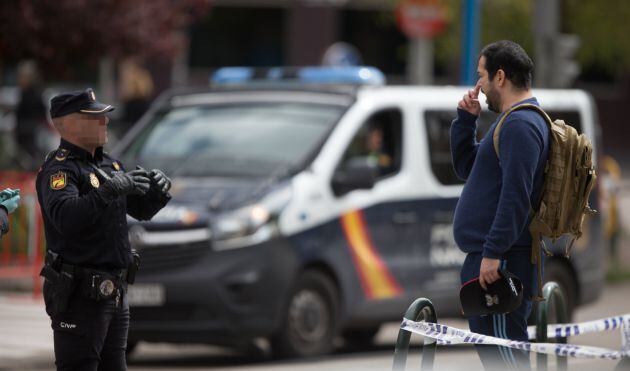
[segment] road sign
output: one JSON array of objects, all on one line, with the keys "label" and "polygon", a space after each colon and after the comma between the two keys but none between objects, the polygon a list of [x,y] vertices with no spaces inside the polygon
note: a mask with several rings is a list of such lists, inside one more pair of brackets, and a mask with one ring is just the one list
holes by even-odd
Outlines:
[{"label": "road sign", "polygon": [[437,36],[444,31],[447,23],[446,14],[446,9],[440,0],[403,0],[396,9],[396,18],[398,27],[404,34],[410,38],[420,38],[429,39]]}]

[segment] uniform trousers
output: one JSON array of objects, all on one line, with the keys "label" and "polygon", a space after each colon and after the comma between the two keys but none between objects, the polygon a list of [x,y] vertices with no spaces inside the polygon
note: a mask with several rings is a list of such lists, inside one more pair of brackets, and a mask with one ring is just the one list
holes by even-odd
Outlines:
[{"label": "uniform trousers", "polygon": [[[82,294],[80,289],[75,289],[69,301],[68,308],[65,312],[51,316],[51,324],[54,334],[54,344],[55,362],[58,371],[74,370],[79,371],[127,371],[126,360],[127,337],[130,320],[129,306],[125,289],[120,290],[121,294],[118,303],[115,298],[97,301],[87,298]],[[44,298],[51,294],[50,288],[45,281],[44,288]]]}]

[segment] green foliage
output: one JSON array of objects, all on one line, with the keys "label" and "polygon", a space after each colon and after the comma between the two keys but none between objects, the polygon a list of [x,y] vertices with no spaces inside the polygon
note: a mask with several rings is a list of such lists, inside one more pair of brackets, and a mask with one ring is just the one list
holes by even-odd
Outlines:
[{"label": "green foliage", "polygon": [[565,32],[577,34],[581,39],[581,46],[577,55],[579,61],[585,69],[596,69],[608,75],[617,76],[630,70],[630,21],[630,3],[626,0],[565,0],[564,17]]},{"label": "green foliage", "polygon": [[[619,76],[630,71],[630,10],[630,2],[626,0],[563,0],[561,27],[561,32],[576,34],[581,38],[581,45],[576,56],[584,71],[594,71],[601,76]],[[534,58],[534,42],[533,23],[534,0],[483,0],[481,18],[482,25],[480,47],[496,40],[509,39],[519,43]],[[443,0],[448,9],[449,23],[448,30],[436,40],[436,59],[438,64],[447,64],[459,58],[461,47],[462,0]]]},{"label": "green foliage", "polygon": [[606,282],[611,283],[613,283],[630,282],[630,270],[626,269],[613,269],[609,270],[606,274]]},{"label": "green foliage", "polygon": [[[534,38],[531,29],[531,15],[533,8],[532,2],[528,0],[483,0],[482,5],[481,18],[481,33],[480,48],[489,43],[503,39],[510,39],[520,44],[533,57]],[[461,49],[461,33],[463,9],[463,0],[444,0],[443,2],[446,6],[449,25],[446,32],[435,40],[436,63],[444,65],[450,63],[459,58]]]},{"label": "green foliage", "polygon": [[533,12],[533,1],[525,0],[484,0],[482,12],[482,29],[481,46],[499,40],[508,39],[518,43],[533,57],[534,51],[534,39],[532,29],[532,22],[531,15]]}]

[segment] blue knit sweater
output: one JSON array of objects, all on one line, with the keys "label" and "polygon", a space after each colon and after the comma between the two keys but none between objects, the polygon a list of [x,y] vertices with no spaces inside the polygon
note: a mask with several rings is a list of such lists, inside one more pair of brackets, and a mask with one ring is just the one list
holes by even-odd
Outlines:
[{"label": "blue knit sweater", "polygon": [[[539,114],[531,110],[520,110],[510,114],[502,126],[499,138],[499,158],[497,158],[493,144],[493,134],[496,126],[503,114],[498,117],[482,140],[478,142],[475,135],[477,117],[458,108],[458,116],[451,125],[451,151],[456,174],[466,182],[455,211],[453,226],[455,241],[463,252],[482,252],[483,256],[498,259],[510,249],[522,250],[531,248],[531,237],[528,229],[530,206],[536,207],[543,181],[543,174],[549,148],[549,126]],[[528,103],[539,104],[534,97],[516,104]]]}]

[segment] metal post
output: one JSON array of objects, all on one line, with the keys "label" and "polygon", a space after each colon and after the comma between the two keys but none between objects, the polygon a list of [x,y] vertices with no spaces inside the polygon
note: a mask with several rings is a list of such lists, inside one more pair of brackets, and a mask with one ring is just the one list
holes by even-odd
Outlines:
[{"label": "metal post", "polygon": [[461,59],[461,85],[474,85],[476,82],[476,57],[479,47],[480,13],[480,0],[464,0],[463,5],[464,23],[462,29],[462,37],[463,45]]},{"label": "metal post", "polygon": [[532,24],[535,43],[534,59],[535,67],[534,85],[537,87],[553,87],[552,48],[551,43],[559,32],[559,11],[560,7],[559,0],[534,0],[534,15],[532,18]]},{"label": "metal post", "polygon": [[[423,298],[418,298],[409,307],[405,314],[404,318],[413,321],[423,320],[427,322],[437,323],[437,316],[433,304],[429,299]],[[400,329],[396,344],[393,365],[393,371],[404,371],[408,354],[411,332]],[[432,371],[437,343],[435,339],[425,338],[422,350],[422,359],[421,370],[426,371]]]},{"label": "metal post", "polygon": [[410,40],[410,48],[408,58],[408,76],[410,83],[418,85],[429,85],[433,83],[434,53],[433,40],[428,38],[414,38]]},{"label": "metal post", "polygon": [[[554,282],[548,282],[543,288],[543,293],[544,301],[538,302],[538,313],[536,328],[536,341],[541,343],[548,342],[547,332],[548,318],[548,311],[550,306],[553,305],[557,323],[568,323],[568,313],[566,307],[566,303],[563,292],[558,284]],[[537,371],[547,371],[547,355],[542,353],[537,353]],[[568,359],[564,356],[559,356],[557,360],[557,369],[564,371],[568,370]],[[567,344],[567,337],[558,338],[557,343]]]}]

